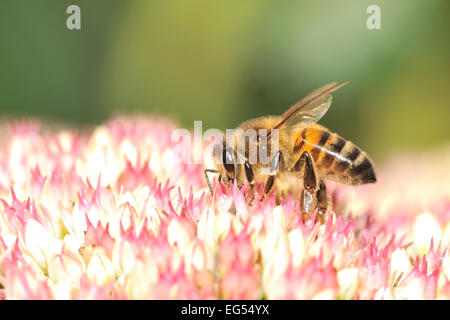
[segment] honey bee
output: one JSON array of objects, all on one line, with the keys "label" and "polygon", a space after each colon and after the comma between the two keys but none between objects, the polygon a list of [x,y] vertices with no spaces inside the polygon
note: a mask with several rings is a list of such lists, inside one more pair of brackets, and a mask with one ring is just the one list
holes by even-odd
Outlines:
[{"label": "honey bee", "polygon": [[[353,143],[330,131],[316,122],[321,119],[328,110],[332,101],[332,93],[349,82],[339,83],[331,83],[314,91],[293,105],[280,116],[267,116],[248,120],[239,125],[231,138],[216,144],[213,154],[217,169],[206,169],[205,174],[211,193],[213,193],[207,173],[217,173],[219,182],[228,187],[235,182],[240,189],[246,181],[250,185],[251,203],[255,197],[255,184],[264,183],[263,193],[260,200],[270,195],[276,187],[279,191],[277,198],[278,203],[282,192],[288,191],[300,197],[300,211],[304,221],[308,220],[317,208],[316,219],[323,223],[326,219],[326,212],[330,207],[331,200],[326,190],[325,179],[353,186],[377,182],[373,164],[368,155]],[[269,138],[273,138],[276,134],[278,138],[277,143],[267,143]],[[263,159],[263,153],[270,154],[269,158]],[[249,149],[256,149],[256,158]],[[246,133],[257,132],[253,136]]]}]

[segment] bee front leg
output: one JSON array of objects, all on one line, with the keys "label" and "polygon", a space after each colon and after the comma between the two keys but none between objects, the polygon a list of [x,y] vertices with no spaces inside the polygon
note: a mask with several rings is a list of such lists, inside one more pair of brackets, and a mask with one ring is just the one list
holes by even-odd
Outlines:
[{"label": "bee front leg", "polygon": [[[209,190],[211,194],[211,196],[214,196],[213,191],[208,175],[208,173],[217,173],[220,171],[213,169],[206,169],[205,168],[204,173]],[[221,177],[219,174],[219,182],[220,184],[220,179]]]},{"label": "bee front leg", "polygon": [[299,159],[294,166],[294,171],[299,172],[303,180],[304,189],[301,195],[300,202],[300,211],[302,214],[303,221],[306,222],[310,217],[316,208],[317,208],[319,195],[320,197],[320,206],[323,202],[323,193],[320,188],[322,184],[319,185],[318,177],[314,162],[310,154],[306,151],[302,153]]}]

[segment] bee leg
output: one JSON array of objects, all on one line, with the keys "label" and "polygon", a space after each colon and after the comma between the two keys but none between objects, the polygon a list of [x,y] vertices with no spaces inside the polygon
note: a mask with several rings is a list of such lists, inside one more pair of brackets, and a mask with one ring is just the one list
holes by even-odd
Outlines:
[{"label": "bee leg", "polygon": [[303,221],[304,222],[308,221],[317,206],[317,197],[316,193],[308,191],[309,190],[304,190],[301,195],[300,202],[300,212],[302,213],[302,217]]},{"label": "bee leg", "polygon": [[248,161],[247,160],[244,164],[244,167],[247,180],[249,182],[250,186],[250,190],[251,196],[250,194],[249,206],[251,206],[252,205],[255,198],[254,183],[254,174],[252,169]]},{"label": "bee leg", "polygon": [[278,193],[276,197],[276,204],[277,206],[281,204],[282,202],[282,194],[280,193]]},{"label": "bee leg", "polygon": [[[205,169],[204,172],[205,176],[209,189],[210,192],[213,197],[213,192],[212,188],[208,175],[208,173],[217,173],[220,171],[213,169]],[[220,180],[221,176],[219,176],[219,182],[220,184]]]},{"label": "bee leg", "polygon": [[264,201],[265,197],[270,195],[273,190],[275,179],[275,177],[280,167],[284,165],[284,159],[282,154],[279,150],[272,159],[270,165],[270,175],[266,182],[263,194],[260,200],[260,201]]},{"label": "bee leg", "polygon": [[319,187],[318,178],[315,167],[314,162],[310,154],[306,151],[302,153],[302,154],[297,162],[295,163],[294,168],[295,171],[299,172],[303,179],[304,189],[301,195],[300,202],[300,211],[302,214],[303,221],[306,222],[310,217],[316,208],[318,201],[318,193]]},{"label": "bee leg", "polygon": [[321,224],[325,223],[326,218],[326,214],[328,207],[328,198],[327,194],[326,187],[323,181],[321,181],[319,186],[319,190],[317,192],[317,201],[318,213],[315,220],[316,222],[320,220]]},{"label": "bee leg", "polygon": [[261,197],[260,201],[262,201],[266,198],[265,197],[270,195],[273,189],[275,179],[275,175],[270,175],[265,184],[263,194]]},{"label": "bee leg", "polygon": [[248,203],[249,206],[252,206],[255,198],[255,194],[254,185],[252,184],[250,184],[250,197]]}]

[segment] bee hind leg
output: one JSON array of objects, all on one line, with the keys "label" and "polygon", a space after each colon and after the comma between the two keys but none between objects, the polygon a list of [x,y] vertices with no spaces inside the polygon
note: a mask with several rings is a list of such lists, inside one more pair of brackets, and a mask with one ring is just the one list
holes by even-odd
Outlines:
[{"label": "bee hind leg", "polygon": [[325,223],[326,217],[326,213],[329,205],[329,201],[327,193],[325,184],[322,179],[319,186],[319,190],[317,192],[317,204],[318,212],[316,216],[315,221],[320,221],[321,224]]},{"label": "bee hind leg", "polygon": [[301,195],[300,202],[300,210],[304,222],[306,222],[312,215],[316,208],[318,208],[318,213],[315,220],[324,223],[324,217],[328,204],[325,184],[321,181],[319,179],[313,159],[309,153],[304,151],[294,166],[294,171],[298,171],[303,180],[304,189]]}]

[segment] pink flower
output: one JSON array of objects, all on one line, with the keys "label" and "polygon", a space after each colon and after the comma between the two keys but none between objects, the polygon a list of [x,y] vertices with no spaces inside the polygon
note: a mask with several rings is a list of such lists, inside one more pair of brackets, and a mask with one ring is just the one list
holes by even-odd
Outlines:
[{"label": "pink flower", "polygon": [[51,299],[54,297],[49,284],[49,280],[38,266],[32,261],[24,255],[21,252],[17,242],[16,242],[8,255],[2,262],[2,278],[1,282],[4,287],[4,297],[7,299],[28,299],[32,300]]},{"label": "pink flower", "polygon": [[[403,157],[379,167],[379,183],[370,186],[352,187],[326,182],[334,201],[325,224],[314,223],[314,217],[304,222],[299,213],[299,201],[292,194],[284,195],[277,204],[275,193],[260,202],[263,185],[255,184],[256,200],[250,205],[247,184],[240,189],[234,183],[228,189],[213,180],[214,197],[210,194],[204,179],[204,165],[185,159],[201,158],[213,166],[210,154],[196,154],[199,150],[189,149],[172,136],[176,126],[168,120],[144,117],[124,118],[118,117],[90,131],[77,133],[72,131],[44,132],[37,121],[12,124],[0,152],[0,299],[345,299],[450,299],[450,202],[449,171],[439,160],[439,154],[420,157]],[[406,179],[413,170],[415,174],[414,180]]]},{"label": "pink flower", "polygon": [[250,237],[245,230],[241,230],[237,235],[233,227],[231,229],[227,236],[221,242],[219,248],[219,255],[220,291],[220,296],[225,299],[256,299],[260,297],[260,272],[259,267],[254,260],[256,259],[253,247],[250,241]]},{"label": "pink flower", "polygon": [[274,289],[275,292],[268,292],[268,298],[273,299],[336,299],[338,296],[338,284],[336,274],[332,266],[329,264],[325,266],[322,263],[321,259],[313,259],[296,268],[290,263],[283,274],[278,285]]}]

